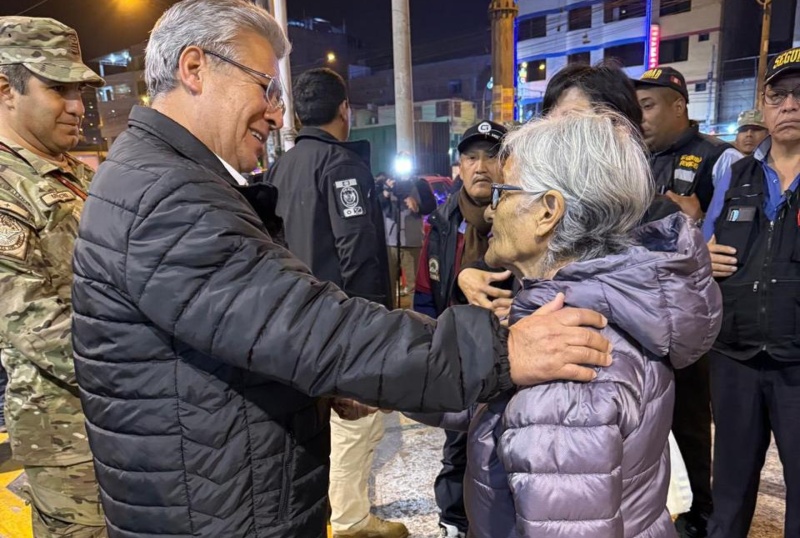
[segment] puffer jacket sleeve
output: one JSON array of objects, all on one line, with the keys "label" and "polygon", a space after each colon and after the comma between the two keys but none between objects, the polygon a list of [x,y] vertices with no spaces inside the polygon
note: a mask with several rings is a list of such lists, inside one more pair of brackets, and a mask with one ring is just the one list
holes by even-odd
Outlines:
[{"label": "puffer jacket sleeve", "polygon": [[127,291],[143,314],[178,341],[229,364],[261,374],[313,396],[342,395],[384,408],[414,411],[463,410],[479,399],[487,399],[510,385],[506,346],[507,332],[495,322],[490,312],[471,307],[454,309],[442,316],[437,324],[426,317],[407,311],[393,311],[362,299],[350,299],[333,285],[317,282],[300,262],[270,240],[256,215],[232,188],[212,177],[188,179],[186,170],[175,170],[160,178],[142,199],[128,237],[125,275]]},{"label": "puffer jacket sleeve", "polygon": [[595,538],[623,538],[623,524],[620,510],[622,499],[622,475],[621,471],[623,440],[639,423],[640,411],[634,392],[622,383],[596,380],[590,383],[556,382],[520,390],[512,399],[505,412],[505,428],[498,445],[499,456],[507,473],[517,515],[517,531],[520,536],[541,538],[583,536]]},{"label": "puffer jacket sleeve", "polygon": [[422,424],[443,429],[455,431],[467,432],[477,407],[477,403],[468,409],[460,412],[434,413],[404,413],[407,417]]}]

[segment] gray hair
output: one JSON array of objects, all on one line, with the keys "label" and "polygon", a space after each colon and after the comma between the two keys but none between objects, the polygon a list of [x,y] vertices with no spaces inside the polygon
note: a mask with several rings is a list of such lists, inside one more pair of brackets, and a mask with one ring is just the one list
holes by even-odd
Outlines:
[{"label": "gray hair", "polygon": [[265,10],[243,0],[184,0],[170,7],[157,21],[152,31],[146,48],[145,65],[145,77],[150,97],[154,98],[177,87],[176,72],[180,56],[186,47],[195,46],[212,51],[239,61],[239,54],[236,45],[237,39],[242,32],[251,31],[263,36],[271,45],[278,59],[285,57],[290,51],[291,47],[283,30],[275,19]]},{"label": "gray hair", "polygon": [[0,66],[0,74],[4,75],[8,79],[10,86],[20,94],[26,94],[28,82],[33,73],[22,64],[12,64],[7,65]]},{"label": "gray hair", "polygon": [[[654,184],[642,140],[636,128],[619,113],[604,109],[569,112],[564,115],[533,121],[506,135],[502,152],[512,158],[509,173],[518,178],[520,186],[526,190],[541,193],[550,190],[561,192],[566,204],[565,214],[552,233],[542,265],[547,269],[552,269],[565,262],[591,259],[621,252],[633,243],[631,232],[640,222],[654,197]],[[532,201],[520,203],[521,211],[529,210],[538,198],[525,196]]]}]

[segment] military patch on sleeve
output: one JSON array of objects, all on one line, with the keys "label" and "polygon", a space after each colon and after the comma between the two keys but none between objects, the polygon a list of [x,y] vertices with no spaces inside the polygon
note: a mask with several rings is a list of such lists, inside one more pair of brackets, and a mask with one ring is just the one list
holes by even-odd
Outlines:
[{"label": "military patch on sleeve", "polygon": [[334,182],[336,199],[340,214],[344,218],[350,218],[365,215],[366,213],[365,205],[358,187],[358,183],[356,179],[347,179]]},{"label": "military patch on sleeve", "polygon": [[41,198],[42,202],[46,204],[49,207],[53,206],[55,203],[68,201],[73,200],[77,197],[72,192],[66,191],[54,191],[44,194]]},{"label": "military patch on sleeve", "polygon": [[30,232],[29,228],[17,220],[3,213],[0,213],[0,257],[5,257],[23,261],[26,259]]}]

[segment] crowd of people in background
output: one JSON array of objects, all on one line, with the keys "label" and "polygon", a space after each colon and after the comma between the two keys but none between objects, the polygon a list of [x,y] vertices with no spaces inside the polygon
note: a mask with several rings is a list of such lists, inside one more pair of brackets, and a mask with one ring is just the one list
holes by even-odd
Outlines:
[{"label": "crowd of people in background", "polygon": [[[741,112],[734,144],[703,133],[689,115],[686,80],[674,67],[655,67],[634,80],[614,63],[569,65],[552,77],[543,98],[543,116],[513,127],[482,118],[460,136],[454,191],[439,206],[425,179],[372,175],[369,143],[349,140],[351,111],[345,80],[328,68],[301,73],[291,89],[300,130],[295,145],[261,176],[246,178],[264,157],[265,139],[283,125],[284,103],[277,62],[291,50],[282,28],[266,11],[244,0],[183,0],[166,11],[151,32],[144,66],[151,106],[136,107],[97,173],[68,153],[79,142],[83,87],[103,85],[103,79],[82,62],[76,31],[53,19],[0,16],[0,430],[7,428],[14,458],[24,466],[35,537],[119,538],[154,536],[323,538],[328,523],[336,538],[406,538],[406,525],[373,515],[368,490],[373,455],[383,435],[383,411],[398,410],[421,422],[446,429],[441,471],[433,484],[442,538],[619,537],[746,538],[753,518],[761,470],[772,435],[777,443],[786,485],[785,536],[800,536],[800,429],[800,195],[800,55],[796,49],[777,55],[767,69],[760,109]],[[675,438],[688,475],[693,501],[685,513],[669,514],[670,434]],[[403,297],[413,292],[412,311],[399,308]]]}]

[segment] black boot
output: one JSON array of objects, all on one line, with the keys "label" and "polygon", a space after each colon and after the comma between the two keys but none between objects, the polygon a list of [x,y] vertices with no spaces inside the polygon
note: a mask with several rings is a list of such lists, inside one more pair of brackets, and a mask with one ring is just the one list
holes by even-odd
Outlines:
[{"label": "black boot", "polygon": [[691,511],[680,515],[676,520],[675,525],[676,529],[680,538],[703,538],[707,537],[707,527],[709,514]]}]

